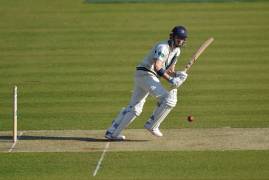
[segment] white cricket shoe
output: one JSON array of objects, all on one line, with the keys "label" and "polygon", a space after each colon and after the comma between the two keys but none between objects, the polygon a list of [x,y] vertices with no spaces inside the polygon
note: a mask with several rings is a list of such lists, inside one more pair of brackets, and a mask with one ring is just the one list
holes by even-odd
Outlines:
[{"label": "white cricket shoe", "polygon": [[116,136],[113,136],[111,132],[107,131],[105,135],[105,138],[109,139],[109,140],[122,141],[126,139],[127,138],[123,135],[119,135],[115,137]]},{"label": "white cricket shoe", "polygon": [[147,123],[144,125],[145,129],[146,129],[152,134],[155,136],[160,137],[164,136],[163,135],[161,131],[160,132],[159,128],[156,128],[152,129],[149,123]]}]

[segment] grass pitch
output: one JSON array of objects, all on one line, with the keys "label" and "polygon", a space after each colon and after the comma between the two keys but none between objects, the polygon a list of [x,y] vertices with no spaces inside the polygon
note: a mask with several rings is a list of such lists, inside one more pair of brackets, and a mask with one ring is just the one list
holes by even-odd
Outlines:
[{"label": "grass pitch", "polygon": [[[187,46],[183,51],[177,68],[181,69],[198,46],[208,37],[213,36],[215,41],[191,69],[189,78],[180,90],[179,103],[162,126],[166,129],[177,128],[211,128],[220,127],[258,128],[269,127],[269,115],[268,76],[269,64],[267,59],[269,55],[268,32],[269,2],[237,3],[174,3],[164,4],[160,3],[132,4],[91,4],[80,1],[38,1],[34,0],[14,1],[2,0],[0,4],[0,108],[0,131],[10,130],[12,126],[12,87],[18,84],[19,98],[19,130],[48,130],[67,129],[101,130],[106,128],[121,108],[127,105],[131,92],[135,67],[155,42],[167,38],[170,30],[174,25],[181,24],[185,25],[190,33]],[[263,151],[231,151],[227,152],[215,151],[191,152],[122,152],[108,153],[98,174],[101,179],[159,179],[268,179],[268,150]],[[45,179],[75,179],[89,179],[101,153],[18,153],[12,154],[0,153],[0,161],[1,179]],[[141,128],[154,109],[155,101],[150,98],[146,105],[143,113],[130,128]],[[196,119],[195,123],[188,123],[185,119],[191,113]],[[122,171],[118,171],[114,164],[118,164]]]},{"label": "grass pitch", "polygon": [[0,131],[0,152],[63,152],[102,152],[105,150],[109,152],[122,152],[126,151],[130,152],[135,151],[220,151],[243,150],[269,150],[269,128],[192,128],[186,128],[184,129],[163,129],[162,131],[165,137],[159,138],[152,136],[146,129],[128,129],[123,132],[127,137],[127,138],[124,142],[110,141],[104,138],[105,130],[54,130],[32,131],[20,131],[17,144],[10,141],[12,139],[10,131]]}]

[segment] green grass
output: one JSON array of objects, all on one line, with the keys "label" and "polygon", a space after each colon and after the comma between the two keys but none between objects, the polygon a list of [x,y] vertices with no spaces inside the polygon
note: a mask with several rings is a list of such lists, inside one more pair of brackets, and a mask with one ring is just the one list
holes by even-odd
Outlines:
[{"label": "green grass", "polygon": [[12,154],[4,153],[0,155],[1,158],[0,163],[1,174],[0,179],[34,179],[66,179],[87,178],[91,175],[95,168],[97,161],[99,157],[99,153],[20,153]]},{"label": "green grass", "polygon": [[[50,1],[42,2],[30,0],[23,1],[2,1],[0,9],[1,14],[0,19],[0,83],[1,89],[0,93],[1,119],[0,130],[9,130],[12,125],[12,98],[11,93],[13,85],[18,85],[19,95],[19,129],[87,129],[105,129],[121,108],[127,105],[131,94],[134,69],[155,42],[166,39],[170,30],[174,25],[182,24],[189,28],[188,46],[183,50],[177,69],[181,69],[191,55],[204,40],[211,36],[215,37],[215,42],[200,58],[195,66],[191,70],[189,78],[180,91],[180,101],[163,126],[164,128],[189,127],[184,118],[190,113],[198,119],[192,127],[269,127],[268,114],[269,103],[268,88],[268,75],[269,65],[267,58],[269,54],[268,47],[268,31],[269,3],[225,3],[143,4],[90,4],[79,1]],[[144,108],[144,113],[131,127],[140,129],[154,108],[155,100],[151,98]]]},{"label": "green grass", "polygon": [[212,2],[216,3],[231,2],[262,2],[267,0],[85,0],[85,2],[92,3],[176,3],[174,2],[183,3],[187,3],[185,2],[192,3],[205,3]]},{"label": "green grass", "polygon": [[[100,177],[125,177],[131,179],[135,177],[143,179],[260,179],[269,177],[269,172],[267,168],[269,164],[269,161],[264,158],[268,155],[268,151],[238,151],[216,152],[201,152],[147,152],[139,153],[141,152],[129,153],[109,153],[103,165],[103,169],[100,170]],[[110,165],[117,161],[117,166],[111,167]]]},{"label": "green grass", "polygon": [[27,153],[1,154],[0,163],[1,174],[0,179],[62,179],[139,179],[215,179],[225,179],[229,180],[244,179],[268,179],[269,175],[268,167],[269,165],[268,155],[269,151],[234,151],[212,152],[202,152],[198,151],[190,152],[129,152],[107,153],[103,162],[96,176],[92,177],[98,159],[101,154],[95,153]]},{"label": "green grass", "polygon": [[[0,130],[12,130],[12,87],[18,84],[19,98],[19,130],[70,129],[106,129],[121,108],[127,105],[131,94],[135,67],[156,42],[167,38],[172,27],[179,24],[186,25],[190,35],[187,46],[183,51],[177,68],[182,69],[187,60],[200,44],[210,36],[214,37],[215,41],[201,57],[191,70],[189,78],[180,90],[178,105],[163,124],[162,128],[253,127],[269,127],[269,83],[269,60],[269,27],[268,23],[269,13],[269,2],[237,3],[161,3],[93,4],[82,1],[67,0],[63,1],[10,0],[1,0],[0,8]],[[208,152],[134,152],[108,153],[96,179],[198,179],[268,179],[268,151],[246,151]],[[101,153],[16,153],[12,154],[0,153],[0,179],[89,179]],[[129,128],[142,128],[144,123],[154,109],[155,101],[152,97],[148,99],[143,114]],[[190,113],[196,118],[195,123],[187,123],[185,119]]]}]

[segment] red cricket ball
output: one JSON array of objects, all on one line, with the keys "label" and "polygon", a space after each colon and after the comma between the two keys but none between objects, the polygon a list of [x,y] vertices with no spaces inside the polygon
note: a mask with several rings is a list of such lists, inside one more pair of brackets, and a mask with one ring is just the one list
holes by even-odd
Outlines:
[{"label": "red cricket ball", "polygon": [[190,122],[194,121],[194,117],[191,115],[190,114],[187,118],[188,121]]}]

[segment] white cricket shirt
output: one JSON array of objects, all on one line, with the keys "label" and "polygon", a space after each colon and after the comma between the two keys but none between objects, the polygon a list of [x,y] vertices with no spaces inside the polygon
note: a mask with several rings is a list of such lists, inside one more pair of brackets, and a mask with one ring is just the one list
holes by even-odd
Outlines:
[{"label": "white cricket shirt", "polygon": [[149,53],[144,59],[137,67],[142,67],[148,69],[148,70],[154,72],[156,75],[157,73],[154,68],[154,59],[157,59],[163,61],[163,69],[167,69],[172,65],[177,63],[177,58],[180,54],[180,48],[177,47],[173,49],[171,49],[168,43],[168,40],[157,43],[154,47],[153,47]]}]

